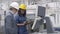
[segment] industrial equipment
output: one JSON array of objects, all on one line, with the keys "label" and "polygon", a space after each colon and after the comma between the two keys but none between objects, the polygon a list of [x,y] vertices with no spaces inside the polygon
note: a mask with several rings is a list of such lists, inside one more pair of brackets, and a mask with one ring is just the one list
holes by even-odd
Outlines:
[{"label": "industrial equipment", "polygon": [[[45,7],[39,6],[38,5],[29,5],[27,6],[27,18],[33,20],[33,23],[31,28],[36,31],[38,30],[39,31],[39,30],[43,30],[44,27],[43,25],[43,21],[45,16],[45,10],[46,10]],[[40,29],[38,30],[38,29]],[[42,20],[42,21],[41,20]],[[37,30],[36,29],[37,29]]]}]

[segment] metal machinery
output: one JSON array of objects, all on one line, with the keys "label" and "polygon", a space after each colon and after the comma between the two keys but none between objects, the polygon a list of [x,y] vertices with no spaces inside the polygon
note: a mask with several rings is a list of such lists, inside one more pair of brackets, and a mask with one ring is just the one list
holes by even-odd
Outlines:
[{"label": "metal machinery", "polygon": [[[28,17],[27,18],[33,19],[33,25],[32,25],[32,28],[33,30],[37,31],[39,26],[39,30],[41,32],[42,31],[44,26],[43,26],[43,21],[42,22],[40,21],[41,19],[45,19],[46,20],[46,29],[48,30],[46,31],[49,34],[49,33],[55,33],[57,31],[57,32],[60,32],[60,23],[59,23],[60,22],[60,10],[59,9],[60,9],[60,7],[59,7],[60,5],[59,4],[60,4],[60,2],[52,2],[52,3],[47,3],[47,4],[45,4],[45,7],[39,6],[39,5],[28,5],[28,8],[27,8],[27,15]],[[41,16],[43,17],[41,18]],[[47,7],[45,8],[45,7]],[[30,17],[29,17],[30,16]],[[40,23],[40,24],[39,23]],[[42,24],[41,23],[42,23]],[[39,25],[38,25],[39,24]],[[37,30],[36,29],[37,29]]]},{"label": "metal machinery", "polygon": [[[59,4],[60,6],[60,2],[51,2],[53,3],[48,3],[48,5],[46,9],[46,18],[47,16],[46,20],[47,30],[48,33],[55,33],[56,31],[60,32],[60,12],[59,8],[60,10]],[[58,32],[58,34],[59,34],[59,33]]]},{"label": "metal machinery", "polygon": [[44,28],[43,24],[43,20],[45,16],[45,12],[46,8],[38,5],[28,5],[27,8],[27,18],[33,20],[33,22],[31,28],[31,29],[39,32],[39,31],[43,32],[42,31]]}]

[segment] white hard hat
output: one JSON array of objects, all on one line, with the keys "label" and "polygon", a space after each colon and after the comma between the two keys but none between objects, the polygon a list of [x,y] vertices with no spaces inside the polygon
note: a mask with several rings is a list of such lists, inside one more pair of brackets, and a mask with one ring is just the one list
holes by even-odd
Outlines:
[{"label": "white hard hat", "polygon": [[14,2],[10,4],[10,6],[15,8],[15,9],[19,10],[19,4],[16,2]]}]

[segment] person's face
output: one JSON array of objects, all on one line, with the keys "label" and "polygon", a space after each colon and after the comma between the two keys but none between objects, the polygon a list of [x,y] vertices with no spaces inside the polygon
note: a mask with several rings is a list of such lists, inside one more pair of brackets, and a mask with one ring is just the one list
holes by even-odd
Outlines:
[{"label": "person's face", "polygon": [[25,12],[26,11],[21,9],[21,14],[24,14]]},{"label": "person's face", "polygon": [[12,10],[15,14],[18,10],[14,8],[13,9],[12,7]]}]

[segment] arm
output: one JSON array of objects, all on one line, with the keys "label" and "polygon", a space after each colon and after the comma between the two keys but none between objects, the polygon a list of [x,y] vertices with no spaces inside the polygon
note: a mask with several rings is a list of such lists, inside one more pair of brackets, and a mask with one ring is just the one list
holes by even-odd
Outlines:
[{"label": "arm", "polygon": [[17,24],[17,26],[24,26],[26,24],[26,20],[25,22],[21,24]]},{"label": "arm", "polygon": [[23,26],[31,23],[29,22],[31,21],[25,21],[25,22],[21,24],[16,24],[19,26]]},{"label": "arm", "polygon": [[17,26],[24,26],[24,24],[17,24]]},{"label": "arm", "polygon": [[11,28],[11,16],[7,15],[9,16],[6,16],[5,21],[6,24],[5,24],[7,28]]},{"label": "arm", "polygon": [[28,21],[27,22],[26,20],[25,25],[27,25],[31,23],[33,22],[30,20]]}]

